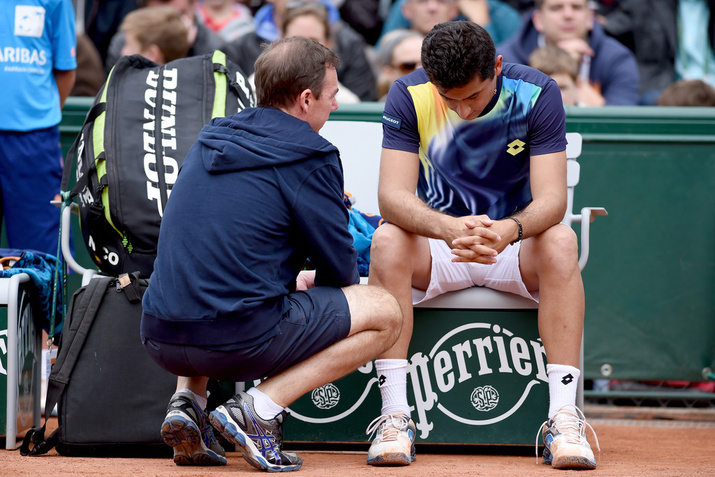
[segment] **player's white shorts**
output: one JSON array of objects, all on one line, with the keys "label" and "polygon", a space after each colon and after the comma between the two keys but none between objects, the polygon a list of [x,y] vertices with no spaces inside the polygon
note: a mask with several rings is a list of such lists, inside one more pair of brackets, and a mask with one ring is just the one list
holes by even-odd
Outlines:
[{"label": "player's white shorts", "polygon": [[477,286],[482,286],[519,295],[533,300],[538,303],[538,291],[532,294],[527,289],[521,277],[518,258],[521,242],[513,245],[508,245],[497,257],[497,263],[490,265],[475,263],[456,263],[451,261],[454,256],[451,254],[449,246],[442,240],[429,238],[429,242],[432,259],[431,278],[427,291],[418,290],[413,288],[413,304],[417,304],[447,292]]}]

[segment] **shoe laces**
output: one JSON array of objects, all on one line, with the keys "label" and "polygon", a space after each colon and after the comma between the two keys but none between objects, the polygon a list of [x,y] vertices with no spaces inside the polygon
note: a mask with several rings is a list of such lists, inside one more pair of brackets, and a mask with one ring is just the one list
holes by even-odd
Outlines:
[{"label": "shoe laces", "polygon": [[586,439],[585,429],[589,428],[595,440],[600,459],[600,445],[595,431],[589,423],[585,421],[585,416],[581,410],[575,405],[568,404],[560,408],[551,419],[544,421],[537,432],[535,445],[536,449],[536,460],[538,465],[538,445],[539,437],[542,436],[542,430],[551,421],[553,427],[557,428],[560,434],[566,442],[573,444],[580,444],[582,437]]},{"label": "shoe laces", "polygon": [[399,435],[400,431],[408,426],[409,422],[408,416],[402,413],[383,414],[382,415],[373,420],[369,425],[365,433],[369,435],[368,440],[372,440],[373,435],[377,434],[381,439],[383,441],[396,441]]}]

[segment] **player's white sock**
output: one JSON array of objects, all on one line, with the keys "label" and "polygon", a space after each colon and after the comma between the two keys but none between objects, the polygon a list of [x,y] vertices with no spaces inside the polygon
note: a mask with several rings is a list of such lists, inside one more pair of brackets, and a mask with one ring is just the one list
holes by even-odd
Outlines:
[{"label": "player's white sock", "polygon": [[176,392],[183,392],[191,394],[194,398],[194,399],[202,410],[206,410],[207,404],[207,398],[199,395],[187,388],[184,388]]},{"label": "player's white sock", "polygon": [[272,419],[284,410],[284,408],[275,403],[270,397],[255,387],[253,387],[245,392],[254,398],[254,409],[258,415],[260,417],[265,420],[270,420]]},{"label": "player's white sock", "polygon": [[580,373],[580,369],[567,365],[547,364],[547,371],[549,386],[550,402],[548,416],[550,418],[562,407],[566,405],[575,405],[578,380]]},{"label": "player's white sock", "polygon": [[399,412],[410,416],[410,407],[407,402],[406,391],[406,380],[408,360],[404,359],[377,359],[375,365],[378,379],[378,383],[382,398],[382,414],[387,414]]}]

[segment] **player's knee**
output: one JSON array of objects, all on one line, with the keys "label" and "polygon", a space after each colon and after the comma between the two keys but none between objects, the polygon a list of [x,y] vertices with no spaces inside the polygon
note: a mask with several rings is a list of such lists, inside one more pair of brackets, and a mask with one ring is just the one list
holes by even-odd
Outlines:
[{"label": "player's knee", "polygon": [[390,224],[384,224],[377,228],[374,233],[372,239],[370,252],[371,262],[371,275],[374,269],[376,273],[395,271],[404,267],[409,261],[410,240],[411,238],[409,234],[400,228]]},{"label": "player's knee", "polygon": [[570,272],[578,263],[578,243],[576,234],[571,228],[563,225],[558,225],[545,232],[540,245],[541,251],[547,263],[550,267],[562,270],[565,273]]}]

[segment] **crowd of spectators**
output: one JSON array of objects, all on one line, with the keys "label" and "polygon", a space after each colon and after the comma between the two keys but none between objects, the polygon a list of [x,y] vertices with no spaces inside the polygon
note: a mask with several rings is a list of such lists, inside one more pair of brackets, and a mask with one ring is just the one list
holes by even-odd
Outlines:
[{"label": "crowd of spectators", "polygon": [[[140,8],[171,7],[178,11],[187,28],[189,47],[187,55],[197,55],[221,48],[249,77],[253,72],[253,64],[263,45],[285,36],[283,23],[288,11],[312,3],[323,9],[329,26],[325,41],[343,60],[338,79],[346,93],[344,102],[382,100],[394,80],[420,66],[418,38],[426,34],[436,23],[465,18],[482,25],[491,35],[504,61],[530,65],[547,72],[566,61],[547,63],[545,70],[530,61],[531,54],[547,47],[551,55],[563,58],[555,49],[565,50],[574,60],[578,70],[566,103],[582,106],[635,105],[660,105],[659,97],[669,86],[681,81],[693,87],[695,79],[715,87],[715,15],[709,15],[715,6],[715,0],[655,0],[651,3],[634,0],[223,0],[74,0],[77,11],[77,80],[71,96],[94,96],[114,63],[123,52],[125,32],[121,25],[128,13]],[[321,23],[314,20],[315,33],[302,28],[296,34],[314,37],[323,35]],[[693,92],[691,103],[702,97],[702,88]],[[558,77],[568,88],[567,74]]]}]

